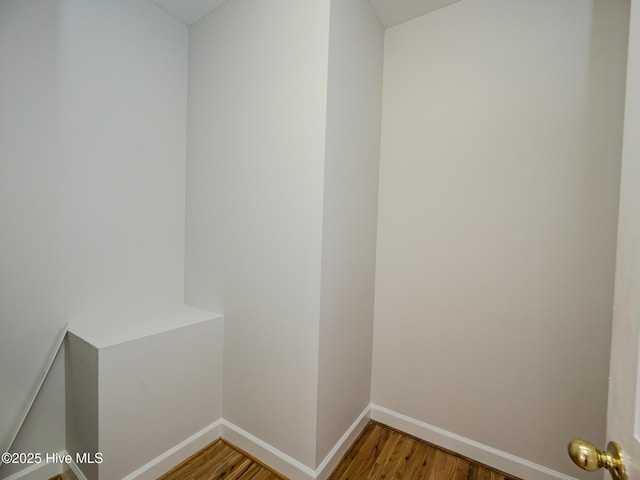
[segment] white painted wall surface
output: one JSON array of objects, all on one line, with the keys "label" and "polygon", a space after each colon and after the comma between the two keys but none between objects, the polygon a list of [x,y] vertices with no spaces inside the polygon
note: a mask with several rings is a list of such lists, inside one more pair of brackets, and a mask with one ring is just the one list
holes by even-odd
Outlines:
[{"label": "white painted wall surface", "polygon": [[[219,436],[219,431],[214,428],[222,415],[222,360],[224,331],[222,316],[187,306],[165,311],[147,312],[149,316],[155,315],[161,328],[148,334],[127,339],[117,339],[107,332],[80,329],[69,332],[67,363],[67,451],[72,455],[101,453],[104,461],[99,464],[81,463],[77,465],[89,480],[117,480],[125,478],[156,478]],[[164,328],[172,319],[174,328]]]},{"label": "white painted wall surface", "polygon": [[604,436],[622,122],[628,2],[466,0],[385,31],[385,49],[372,402],[453,433],[574,476],[580,476],[566,456],[566,443],[576,436],[604,445]]},{"label": "white painted wall surface", "polygon": [[98,306],[182,304],[184,267],[184,215],[186,140],[187,52],[188,33],[186,27],[149,2],[64,0],[60,13],[59,96],[61,124],[57,132],[61,148],[57,176],[59,217],[56,223],[58,235],[54,237],[65,267],[58,272],[64,288],[62,296],[80,299],[69,308],[72,320],[81,319]]},{"label": "white painted wall surface", "polygon": [[235,0],[225,4],[190,27],[186,258],[186,302],[225,314],[223,413],[225,419],[310,467],[315,461],[322,208],[328,45],[329,2],[289,0]]},{"label": "white painted wall surface", "polygon": [[100,480],[120,480],[221,418],[222,414],[222,361],[223,323],[221,317],[210,319],[164,332],[100,349],[99,354],[99,397],[98,406],[99,428],[99,449],[106,460],[99,466]]},{"label": "white painted wall surface", "polygon": [[[187,57],[187,28],[148,2],[63,0],[54,1],[8,0],[0,3],[0,214],[0,323],[0,362],[3,376],[19,379],[26,393],[37,378],[56,336],[66,321],[91,321],[90,312],[112,305],[183,302]],[[64,450],[64,434],[49,432],[50,426],[42,424],[22,440],[24,448],[44,448],[36,438],[53,438],[46,450]],[[44,407],[56,418],[64,418],[63,402],[55,401]],[[57,373],[56,383],[64,383],[64,376]]]},{"label": "white painted wall surface", "polygon": [[318,406],[316,466],[320,463],[370,402],[371,357],[373,327],[373,304],[375,269],[375,253],[382,86],[382,63],[384,30],[368,0],[333,0],[331,4],[330,20],[324,191],[322,272],[319,343]]},{"label": "white painted wall surface", "polygon": [[[65,366],[64,362],[65,350],[64,345],[59,352],[33,406],[11,448],[10,452],[43,452],[44,459],[44,452],[58,452],[64,450],[66,441],[65,422]],[[13,464],[0,466],[0,478],[4,479],[23,470],[30,465],[19,464]],[[50,465],[51,477],[56,473],[62,473],[62,465]],[[40,473],[40,477],[44,476]]]},{"label": "white painted wall surface", "polygon": [[[64,319],[48,311],[48,305],[56,302],[56,297],[47,291],[55,289],[53,279],[46,275],[54,266],[48,253],[56,186],[48,181],[54,169],[48,160],[56,145],[54,132],[56,127],[55,69],[57,36],[55,20],[58,2],[15,1],[0,2],[0,135],[0,365],[0,448],[3,452],[35,387],[60,330],[64,325]],[[22,432],[17,448],[30,448],[30,439],[49,439],[46,445],[59,450],[64,449],[64,430],[57,425],[28,423],[29,432]],[[64,383],[64,371],[56,364],[51,382],[46,385],[45,397],[54,394],[49,386]],[[64,418],[64,406],[57,402],[52,405],[60,418]],[[0,476],[8,475],[12,467],[2,466]],[[33,408],[42,408],[40,400]]]},{"label": "white painted wall surface", "polygon": [[[66,434],[67,439],[65,449],[75,459],[76,455],[88,453],[92,456],[100,452],[99,437],[99,353],[97,348],[71,332],[67,336],[66,353]],[[98,476],[98,463],[88,463],[78,466],[88,480],[96,480]],[[106,457],[104,461],[110,461]]]}]

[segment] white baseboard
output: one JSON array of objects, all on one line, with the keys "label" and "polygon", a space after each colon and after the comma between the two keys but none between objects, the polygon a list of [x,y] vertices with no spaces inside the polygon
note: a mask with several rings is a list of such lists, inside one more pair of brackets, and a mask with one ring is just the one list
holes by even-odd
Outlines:
[{"label": "white baseboard", "polygon": [[75,462],[76,461],[72,461],[72,462],[68,464],[68,468],[71,470],[78,480],[87,480],[86,476],[83,473]]},{"label": "white baseboard", "polygon": [[226,420],[223,420],[222,431],[222,438],[227,441],[245,451],[267,465],[286,477],[292,480],[314,480],[315,471],[288,455],[237,426]]},{"label": "white baseboard", "polygon": [[[223,419],[219,419],[149,462],[127,476],[122,480],[154,480],[171,469],[196,452],[217,439],[221,437]],[[68,463],[46,463],[36,464],[13,474],[1,480],[42,480],[63,473],[65,468],[71,470],[79,480],[88,480],[76,462],[72,461]],[[58,458],[67,458],[69,452],[63,451],[58,453]]]},{"label": "white baseboard", "polygon": [[[53,477],[59,474],[65,473],[66,471],[70,470],[74,473],[78,480],[88,480],[73,460],[69,463],[63,463],[59,462],[45,463],[34,465],[15,473],[1,480],[41,480]],[[73,457],[65,450],[56,454],[58,459]]]},{"label": "white baseboard", "polygon": [[368,422],[369,418],[369,407],[367,407],[352,424],[338,441],[318,467],[314,469],[305,465],[239,427],[225,420],[222,421],[222,438],[226,440],[260,460],[291,480],[325,480],[329,475]]},{"label": "white baseboard", "polygon": [[575,478],[522,458],[480,443],[456,434],[377,405],[371,404],[371,419],[387,425],[436,445],[487,465],[491,467],[517,477],[529,480],[576,480]]},{"label": "white baseboard", "polygon": [[[218,420],[196,433],[128,475],[122,480],[153,480],[170,470],[187,458],[217,439],[221,437],[222,418]],[[80,476],[78,480],[83,480]]]},{"label": "white baseboard", "polygon": [[[282,474],[292,480],[326,480],[335,467],[370,419],[374,420],[512,475],[529,480],[577,480],[570,476],[467,438],[383,407],[371,404],[361,413],[315,470],[305,465],[239,427],[221,418],[128,475],[122,480],[148,480],[155,479],[218,438],[222,438],[244,450]],[[35,465],[14,474],[2,480],[38,480],[51,477],[62,472],[63,465],[56,463]],[[80,469],[72,462],[68,466],[80,480],[87,480]],[[59,456],[66,456],[67,452],[62,451]]]},{"label": "white baseboard", "polygon": [[367,407],[353,423],[319,465],[315,472],[315,480],[326,480],[335,468],[351,446],[362,432],[370,419],[370,407]]},{"label": "white baseboard", "polygon": [[[2,480],[40,480],[52,477],[63,472],[63,465],[59,463],[44,463],[34,464],[7,477]],[[58,454],[60,458],[67,454],[63,451]]]}]

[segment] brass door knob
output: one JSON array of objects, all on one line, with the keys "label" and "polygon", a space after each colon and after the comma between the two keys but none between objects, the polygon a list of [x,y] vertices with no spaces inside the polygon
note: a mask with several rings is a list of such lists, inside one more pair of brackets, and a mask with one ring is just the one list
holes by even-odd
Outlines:
[{"label": "brass door knob", "polygon": [[603,467],[608,470],[614,480],[627,480],[627,477],[620,445],[614,442],[609,442],[606,453],[599,450],[591,443],[583,440],[572,440],[568,446],[568,452],[573,462],[581,468],[588,471],[595,471]]}]

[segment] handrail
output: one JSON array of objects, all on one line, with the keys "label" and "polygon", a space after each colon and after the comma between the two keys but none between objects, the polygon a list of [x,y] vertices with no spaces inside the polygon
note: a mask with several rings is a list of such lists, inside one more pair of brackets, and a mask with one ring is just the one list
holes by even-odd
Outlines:
[{"label": "handrail", "polygon": [[[9,451],[21,429],[39,393],[61,347],[69,329],[69,324],[67,323],[64,327],[57,340],[54,348],[47,362],[44,370],[40,378],[38,383],[31,396],[17,423],[17,425],[12,435],[8,444],[4,449],[0,448],[1,452]],[[0,467],[3,463],[0,457]]]}]

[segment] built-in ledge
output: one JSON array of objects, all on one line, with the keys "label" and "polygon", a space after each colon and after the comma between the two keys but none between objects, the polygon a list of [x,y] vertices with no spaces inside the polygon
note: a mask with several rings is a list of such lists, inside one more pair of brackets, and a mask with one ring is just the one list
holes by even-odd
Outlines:
[{"label": "built-in ledge", "polygon": [[186,305],[132,310],[97,314],[93,318],[70,324],[66,353],[67,382],[66,393],[67,449],[74,459],[79,455],[87,461],[77,465],[88,480],[112,480],[121,479],[214,422],[221,417],[222,355],[224,329],[222,316]]}]

